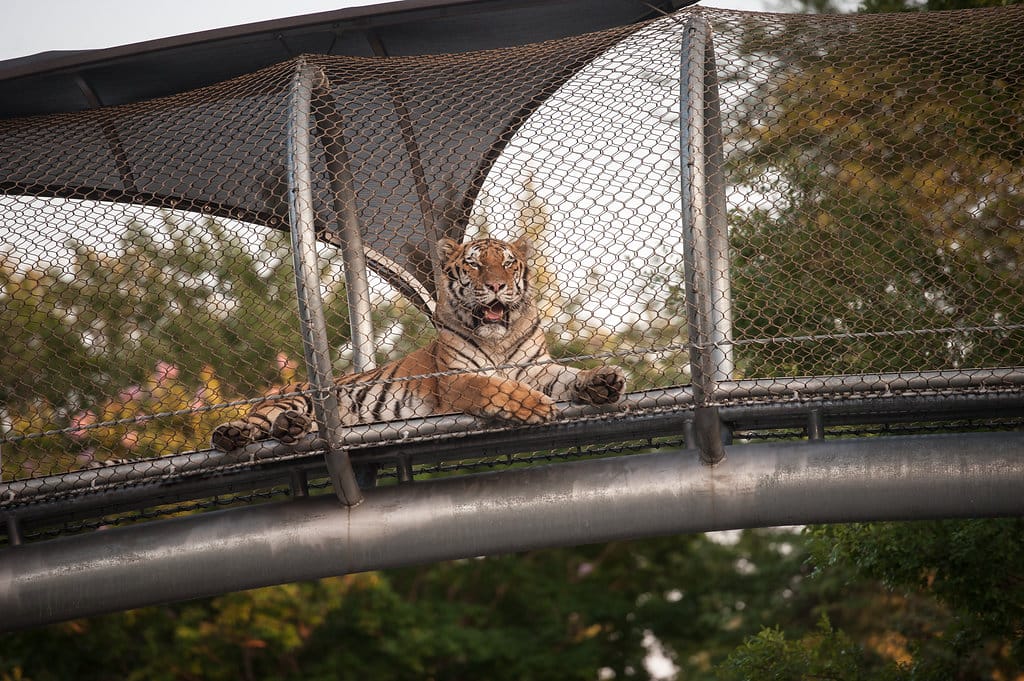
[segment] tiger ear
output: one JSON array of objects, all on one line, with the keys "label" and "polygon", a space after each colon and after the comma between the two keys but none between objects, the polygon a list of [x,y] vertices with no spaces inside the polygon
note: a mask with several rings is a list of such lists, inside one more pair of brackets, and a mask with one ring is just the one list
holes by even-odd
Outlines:
[{"label": "tiger ear", "polygon": [[449,260],[459,247],[460,244],[456,241],[446,237],[439,240],[437,244],[437,252],[440,264],[444,264]]},{"label": "tiger ear", "polygon": [[521,254],[524,259],[530,258],[534,252],[534,248],[532,240],[528,236],[523,235],[510,244],[512,247]]}]

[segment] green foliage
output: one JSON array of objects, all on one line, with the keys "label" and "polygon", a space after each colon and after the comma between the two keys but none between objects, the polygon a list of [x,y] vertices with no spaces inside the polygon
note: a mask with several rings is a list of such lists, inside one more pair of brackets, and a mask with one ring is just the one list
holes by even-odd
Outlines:
[{"label": "green foliage", "polygon": [[[1018,51],[992,49],[1000,42],[997,25],[980,35],[974,24],[949,28],[962,39],[956,55],[907,34],[908,46],[873,41],[868,30],[832,49],[794,34],[779,43],[778,70],[748,101],[765,101],[771,110],[750,107],[735,134],[747,151],[732,158],[732,179],[739,187],[780,200],[730,215],[737,338],[832,336],[812,343],[770,342],[739,349],[738,366],[745,375],[794,375],[1018,364],[1024,340],[1018,332],[976,332],[973,327],[1024,321],[1024,252],[1019,227],[1024,206],[1013,188],[1021,186],[1024,140],[1011,112],[1024,106],[1024,64]],[[1009,679],[1021,676],[1024,632],[1020,519],[833,526],[810,531],[814,582],[833,597],[817,630],[765,629],[733,654],[722,670],[722,678],[837,679],[876,678],[935,679]],[[1006,3],[864,0],[860,12],[950,9]],[[962,328],[955,334],[918,334],[909,342],[886,331]],[[752,30],[747,48],[761,60],[769,50]]]},{"label": "green foliage", "polygon": [[[58,410],[73,409],[107,398],[130,385],[144,382],[158,360],[178,367],[187,383],[197,384],[201,369],[213,362],[232,388],[253,388],[277,377],[271,360],[279,352],[301,358],[302,348],[293,321],[296,312],[292,270],[286,249],[286,237],[272,230],[248,234],[210,220],[194,220],[167,213],[162,220],[130,223],[106,251],[77,241],[66,245],[75,254],[69,267],[48,266],[43,273],[31,268],[4,268],[4,295],[22,303],[17,307],[4,307],[2,324],[11,361],[2,362],[3,403],[15,405],[42,398]],[[41,357],[34,348],[48,348]]]},{"label": "green foliage", "polygon": [[[115,457],[154,457],[206,446],[213,426],[236,416],[238,407],[166,417],[135,424],[96,426],[114,421],[215,405],[227,400],[256,397],[279,385],[302,379],[302,349],[290,251],[286,233],[249,225],[225,224],[187,214],[166,213],[150,220],[130,222],[104,249],[75,240],[66,245],[71,255],[69,264],[24,264],[9,256],[0,262],[0,343],[0,408],[9,426],[5,435],[20,436],[67,428],[89,427],[68,434],[4,444],[3,479],[64,471],[87,462]],[[337,254],[326,248],[321,278],[326,320],[333,342],[342,347],[348,338],[348,308]],[[428,321],[411,306],[383,302],[375,312],[375,327],[381,329],[383,319],[403,330],[394,351],[406,352],[422,340]],[[350,368],[342,358],[335,369],[341,374]]]},{"label": "green foliage", "polygon": [[841,632],[833,629],[827,617],[823,616],[819,622],[817,629],[795,640],[791,640],[777,628],[766,628],[743,644],[721,668],[721,679],[740,681],[750,679],[781,681],[801,681],[815,679],[825,679],[837,681],[882,681],[899,678],[897,667],[892,663],[872,659],[862,648]]},{"label": "green foliage", "polygon": [[[921,637],[919,645],[927,658],[914,661],[936,677],[954,678],[994,670],[1006,673],[1024,667],[1024,535],[1024,519],[1012,519],[860,524],[818,528],[812,534],[811,547],[815,562],[822,571],[843,563],[856,566],[858,577],[879,580],[889,589],[898,592],[930,594],[954,615],[944,627]],[[948,649],[943,655],[936,649]]]}]

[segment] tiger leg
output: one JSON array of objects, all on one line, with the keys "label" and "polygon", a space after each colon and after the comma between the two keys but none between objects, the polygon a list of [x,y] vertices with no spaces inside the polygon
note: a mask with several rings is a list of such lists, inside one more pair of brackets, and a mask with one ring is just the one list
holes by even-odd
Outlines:
[{"label": "tiger leg", "polygon": [[549,421],[555,416],[554,401],[543,393],[517,381],[479,374],[462,374],[438,378],[439,401],[443,411],[465,412],[473,415],[531,424]]}]

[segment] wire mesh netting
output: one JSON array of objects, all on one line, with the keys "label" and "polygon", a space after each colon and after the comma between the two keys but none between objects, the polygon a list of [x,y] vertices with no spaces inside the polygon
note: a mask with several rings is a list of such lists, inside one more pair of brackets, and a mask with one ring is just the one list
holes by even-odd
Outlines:
[{"label": "wire mesh netting", "polygon": [[[118,459],[137,461],[130,470],[162,476],[195,475],[299,458],[323,444],[307,436],[318,416],[309,386],[309,311],[299,294],[290,228],[307,216],[319,238],[313,273],[329,343],[329,373],[345,385],[337,392],[346,447],[403,445],[457,433],[516,431],[521,448],[550,436],[524,434],[550,418],[604,422],[693,408],[875,396],[997,394],[1020,400],[1024,366],[1024,9],[1009,7],[948,13],[859,16],[767,15],[698,8],[636,26],[536,45],[459,55],[389,58],[306,56],[215,86],[155,101],[72,114],[0,121],[0,277],[2,505],[132,481],[131,473],[63,474]],[[723,149],[705,204],[686,203],[687,129],[717,94]],[[694,292],[687,233],[718,202],[729,251],[712,253],[707,287]],[[710,76],[694,88],[686,42],[697,18],[709,25]],[[364,293],[353,276],[353,242],[370,269]],[[225,422],[234,425],[214,456],[210,438]],[[295,137],[307,87],[308,136]],[[475,414],[439,422],[423,416],[453,411]],[[485,439],[466,446],[488,452]]]}]

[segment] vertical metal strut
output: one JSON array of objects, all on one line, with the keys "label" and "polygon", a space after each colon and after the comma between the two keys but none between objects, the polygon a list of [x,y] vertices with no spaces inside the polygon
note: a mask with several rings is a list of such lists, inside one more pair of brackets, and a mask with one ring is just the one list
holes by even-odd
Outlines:
[{"label": "vertical metal strut", "polygon": [[350,506],[358,504],[363,498],[355,477],[347,451],[341,445],[341,426],[337,396],[334,388],[326,324],[320,287],[313,201],[310,145],[312,92],[318,81],[324,78],[322,71],[299,59],[293,78],[289,108],[288,154],[287,158],[291,238],[301,330],[309,380],[314,390],[313,401],[319,431],[327,444],[326,463],[335,492],[343,503]]},{"label": "vertical metal strut", "polygon": [[314,85],[313,99],[318,103],[318,134],[324,147],[327,171],[336,211],[340,219],[339,229],[348,303],[354,371],[361,372],[375,368],[375,350],[371,312],[371,303],[364,246],[357,212],[353,178],[347,151],[344,144],[344,131],[340,115],[332,99],[326,77],[322,77]]},{"label": "vertical metal strut", "polygon": [[710,464],[719,463],[725,456],[720,420],[713,402],[720,382],[731,379],[734,367],[732,349],[731,293],[724,183],[721,120],[714,49],[709,22],[698,14],[687,18],[682,38],[680,76],[680,129],[681,183],[684,257],[691,374],[696,407],[695,420],[697,444],[704,462]]}]

